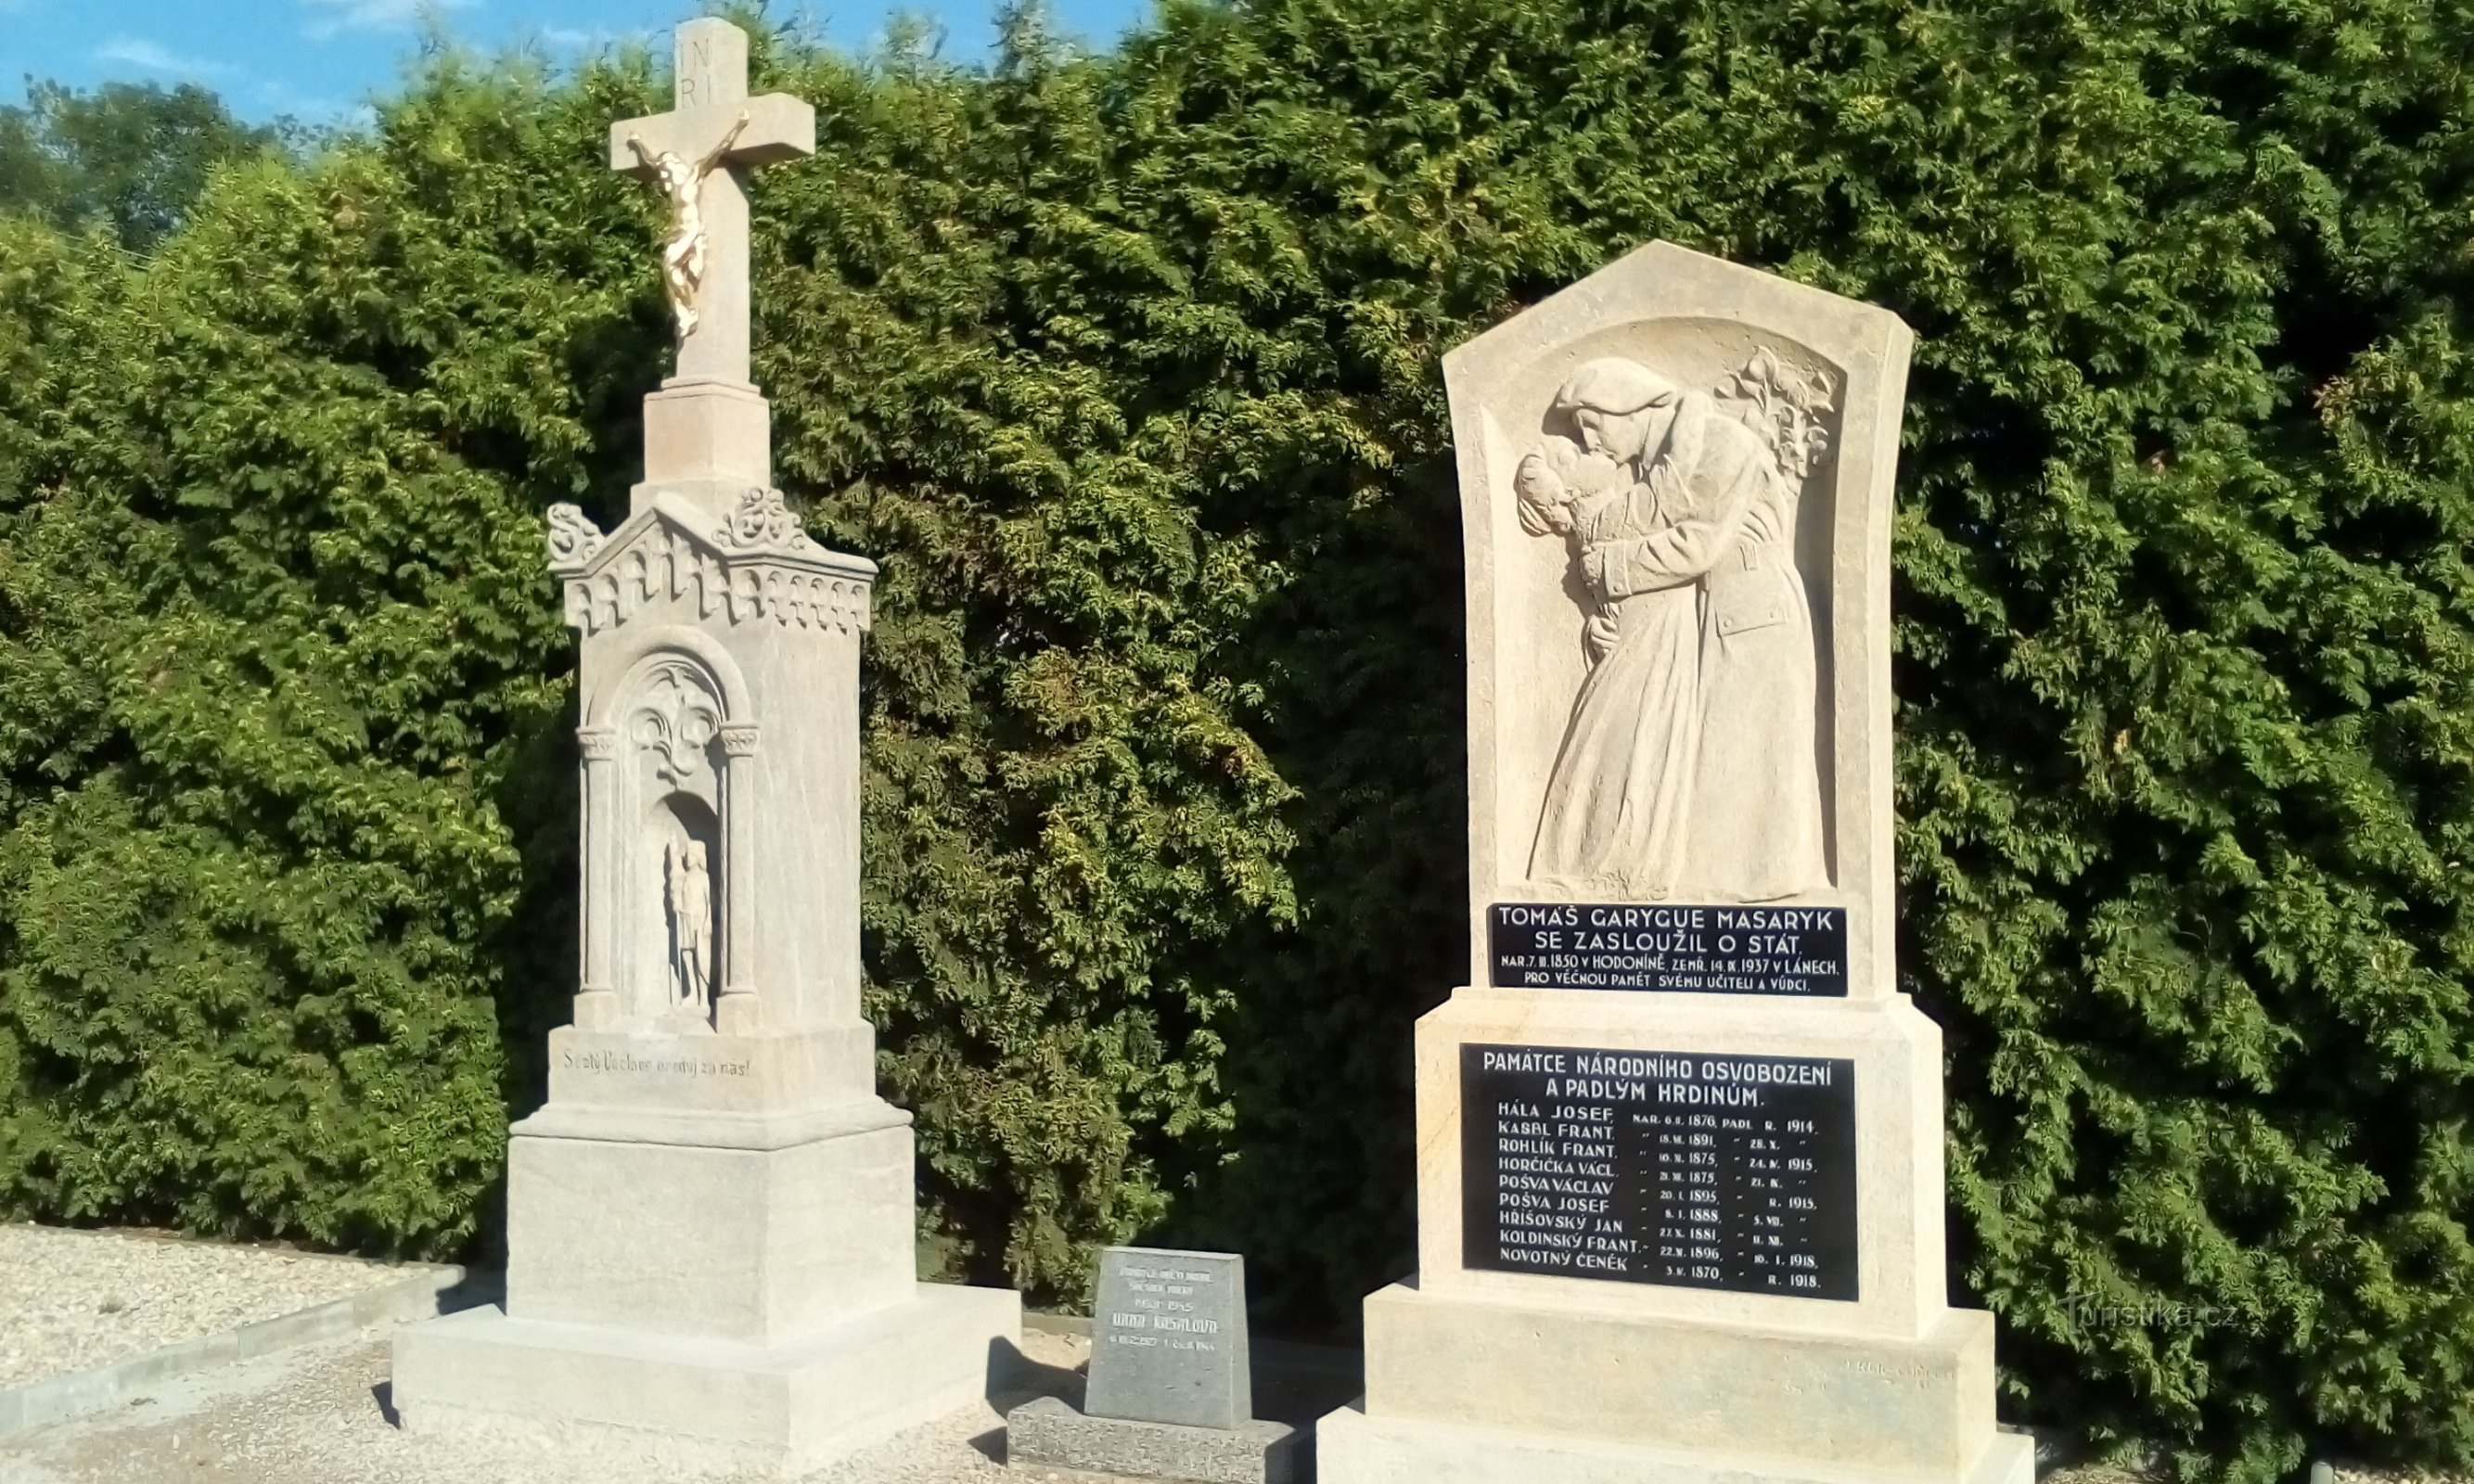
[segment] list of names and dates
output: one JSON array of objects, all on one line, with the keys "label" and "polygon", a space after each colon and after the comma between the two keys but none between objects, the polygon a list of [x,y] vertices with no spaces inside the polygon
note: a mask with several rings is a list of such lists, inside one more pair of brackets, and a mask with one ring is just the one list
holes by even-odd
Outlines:
[{"label": "list of names and dates", "polygon": [[1857,1299],[1854,1063],[1850,1059],[1468,1044],[1462,1046],[1464,1262],[1471,1268],[1846,1301]]}]

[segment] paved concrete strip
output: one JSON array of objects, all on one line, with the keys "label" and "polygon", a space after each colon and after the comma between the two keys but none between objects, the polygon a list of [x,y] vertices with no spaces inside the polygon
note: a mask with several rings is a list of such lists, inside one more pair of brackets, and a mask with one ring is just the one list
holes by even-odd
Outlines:
[{"label": "paved concrete strip", "polygon": [[1087,1340],[1091,1332],[1091,1321],[1086,1317],[1025,1308],[1022,1318],[1023,1327],[1029,1332]]},{"label": "paved concrete strip", "polygon": [[378,1326],[431,1317],[441,1311],[441,1295],[464,1280],[464,1269],[449,1265],[408,1264],[395,1281],[283,1315],[175,1344],[111,1363],[0,1391],[0,1439],[65,1418],[120,1404],[141,1390],[173,1377]]}]

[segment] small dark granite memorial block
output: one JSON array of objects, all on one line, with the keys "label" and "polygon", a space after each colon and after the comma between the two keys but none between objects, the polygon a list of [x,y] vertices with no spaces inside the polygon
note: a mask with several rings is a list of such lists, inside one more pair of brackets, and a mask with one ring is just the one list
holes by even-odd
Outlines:
[{"label": "small dark granite memorial block", "polygon": [[1242,1257],[1232,1254],[1110,1247],[1100,1254],[1086,1404],[1079,1411],[1060,1399],[1043,1399],[1017,1408],[1008,1415],[1008,1462],[1014,1465],[1227,1484],[1286,1484],[1294,1475],[1295,1438],[1291,1427],[1253,1420]]},{"label": "small dark granite memorial block", "polygon": [[1251,1403],[1242,1256],[1132,1248],[1109,1248],[1100,1253],[1086,1411],[1091,1416],[1229,1429],[1250,1420]]}]

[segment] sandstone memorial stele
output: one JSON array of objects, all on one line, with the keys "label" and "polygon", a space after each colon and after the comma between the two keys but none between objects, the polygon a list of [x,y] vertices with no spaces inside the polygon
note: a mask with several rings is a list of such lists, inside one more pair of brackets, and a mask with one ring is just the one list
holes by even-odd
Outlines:
[{"label": "sandstone memorial stele", "polygon": [[1890,312],[1657,242],[1467,343],[1446,357],[1467,558],[1470,979],[1417,1027],[1419,1272],[1365,1302],[1365,1398],[1318,1426],[1324,1484],[1807,1484],[1874,1480],[2028,1484],[2032,1442],[1995,1428],[1992,1317],[1947,1304],[1939,1030],[1896,988],[1891,795],[1889,570],[1895,465],[1911,333]]},{"label": "sandstone memorial stele", "polygon": [[859,660],[875,567],[811,542],[772,481],[768,406],[749,377],[747,169],[813,152],[813,112],[799,99],[746,95],[746,36],[710,18],[678,28],[674,111],[612,126],[609,164],[658,185],[670,210],[661,262],[678,336],[677,372],[644,401],[645,470],[625,521],[605,536],[573,505],[550,510],[548,557],[580,641],[581,930],[572,1022],[550,1034],[548,1102],[511,1129],[505,1302],[406,1329],[396,1344],[393,1400],[410,1431],[469,1427],[570,1436],[608,1428],[636,1451],[658,1447],[777,1469],[805,1469],[985,1397],[990,1370],[1020,1338],[1017,1294],[917,1282],[910,1116],[876,1094],[873,1029],[861,1013]]}]

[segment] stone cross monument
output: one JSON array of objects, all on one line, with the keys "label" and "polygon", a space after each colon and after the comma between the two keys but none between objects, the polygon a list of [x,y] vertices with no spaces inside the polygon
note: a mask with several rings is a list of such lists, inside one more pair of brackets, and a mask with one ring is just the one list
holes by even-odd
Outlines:
[{"label": "stone cross monument", "polygon": [[771,482],[768,406],[748,379],[747,214],[740,171],[813,152],[813,111],[788,95],[745,96],[745,35],[707,18],[678,29],[675,111],[612,127],[611,162],[658,182],[671,209],[661,263],[679,330],[679,371],[645,400],[645,472],[624,522],[604,536],[572,505],[549,510],[547,555],[580,643],[577,736],[581,760],[580,975],[571,1023],[550,1034],[548,1103],[511,1130],[506,1303],[407,1329],[397,1342],[395,1400],[408,1428],[617,1429],[636,1448],[654,1442],[764,1467],[806,1468],[985,1395],[989,1366],[1020,1333],[1018,1295],[916,1283],[911,1119],[876,1096],[873,1031],[861,1011],[858,669],[875,566],[813,543]]},{"label": "stone cross monument", "polygon": [[1472,959],[1468,983],[1417,1027],[1419,1271],[1366,1301],[1366,1395],[1318,1427],[1325,1484],[1603,1484],[1726,1478],[1741,1484],[2029,1484],[2029,1440],[1995,1430],[1992,1318],[1947,1304],[1939,1030],[1896,989],[1888,603],[1893,485],[1910,333],[1891,313],[1659,242],[1631,255],[1446,355],[1467,549]]}]

